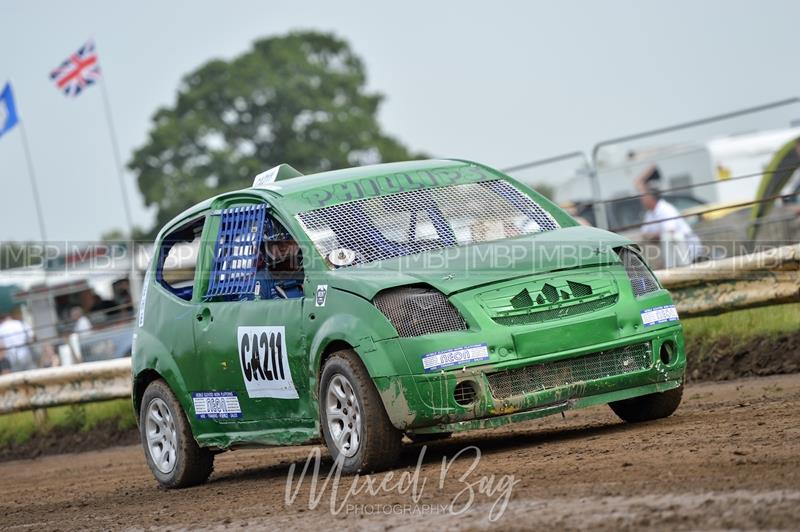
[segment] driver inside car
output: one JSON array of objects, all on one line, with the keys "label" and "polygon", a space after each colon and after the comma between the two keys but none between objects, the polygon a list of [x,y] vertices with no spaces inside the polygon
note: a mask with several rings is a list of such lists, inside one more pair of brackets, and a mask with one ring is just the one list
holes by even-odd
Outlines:
[{"label": "driver inside car", "polygon": [[303,289],[302,254],[296,241],[288,233],[278,228],[272,235],[265,234],[258,254],[256,278],[256,294],[260,295],[262,299],[303,297]]}]

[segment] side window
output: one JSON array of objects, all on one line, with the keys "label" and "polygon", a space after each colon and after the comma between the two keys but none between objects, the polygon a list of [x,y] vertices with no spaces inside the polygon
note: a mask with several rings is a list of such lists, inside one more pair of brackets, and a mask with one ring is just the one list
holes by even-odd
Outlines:
[{"label": "side window", "polygon": [[157,281],[165,288],[178,297],[185,300],[191,300],[193,293],[199,246],[205,218],[203,217],[179,228],[165,236],[161,242],[159,253],[159,261],[157,271]]},{"label": "side window", "polygon": [[215,242],[206,300],[227,301],[257,299],[268,299],[301,297],[303,281],[302,258],[298,244],[280,223],[271,216],[265,204],[230,207],[216,212],[215,216],[220,216],[219,228]]},{"label": "side window", "polygon": [[256,278],[258,285],[258,291],[261,299],[289,299],[303,296],[303,285],[304,277],[302,252],[297,242],[280,222],[268,215],[265,224],[265,230],[259,252]]}]

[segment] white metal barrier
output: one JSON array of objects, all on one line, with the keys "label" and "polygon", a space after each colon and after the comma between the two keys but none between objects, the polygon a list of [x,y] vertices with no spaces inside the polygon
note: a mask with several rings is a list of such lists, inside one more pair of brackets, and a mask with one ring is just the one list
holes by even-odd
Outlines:
[{"label": "white metal barrier", "polygon": [[721,314],[732,310],[800,301],[800,243],[748,255],[739,256],[656,272],[660,281],[671,293],[680,315],[684,317]]},{"label": "white metal barrier", "polygon": [[40,409],[55,406],[131,397],[131,358],[123,358],[114,360],[84,363],[71,366],[29,370],[0,376],[0,414],[21,411]]}]

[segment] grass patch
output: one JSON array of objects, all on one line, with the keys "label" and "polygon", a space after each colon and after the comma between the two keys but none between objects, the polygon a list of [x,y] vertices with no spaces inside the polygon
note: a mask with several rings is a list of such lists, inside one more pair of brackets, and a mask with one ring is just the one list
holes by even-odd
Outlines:
[{"label": "grass patch", "polygon": [[126,430],[135,427],[136,423],[130,399],[120,399],[87,404],[55,407],[46,409],[46,417],[42,426],[38,428],[33,412],[23,412],[0,415],[0,448],[5,448],[26,443],[34,437],[48,432],[56,428],[79,432],[89,432],[99,424],[110,424],[120,430]]},{"label": "grass patch", "polygon": [[774,348],[779,344],[785,349],[786,344],[780,344],[787,336],[797,335],[800,321],[800,304],[792,303],[785,305],[777,305],[727,312],[718,316],[710,316],[682,319],[683,329],[686,340],[686,355],[696,363],[700,363],[711,354],[722,356],[734,349],[751,349],[760,350]]},{"label": "grass patch", "polygon": [[779,305],[734,311],[715,316],[681,319],[687,339],[693,342],[705,344],[714,342],[723,337],[732,339],[745,340],[757,337],[797,332],[800,324],[800,304],[791,304]]}]

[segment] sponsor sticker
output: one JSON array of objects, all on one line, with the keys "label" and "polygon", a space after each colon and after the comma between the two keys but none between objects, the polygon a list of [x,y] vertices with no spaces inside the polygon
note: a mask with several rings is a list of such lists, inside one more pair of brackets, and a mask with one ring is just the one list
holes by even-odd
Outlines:
[{"label": "sponsor sticker", "polygon": [[326,303],[327,294],[328,290],[328,285],[317,285],[315,296],[315,307],[324,307]]},{"label": "sponsor sticker", "polygon": [[236,419],[242,417],[242,413],[238,399],[235,392],[227,391],[221,391],[217,392],[195,392],[191,394],[193,402],[195,413],[197,419]]},{"label": "sponsor sticker", "polygon": [[678,321],[679,319],[675,305],[666,305],[643,310],[640,311],[640,313],[643,325],[647,327],[673,321]]},{"label": "sponsor sticker", "polygon": [[281,166],[277,166],[257,175],[254,179],[253,188],[260,187],[264,187],[271,184],[275,182],[277,176]]},{"label": "sponsor sticker", "polygon": [[266,398],[295,399],[299,397],[292,379],[286,346],[286,335],[284,326],[267,326],[265,327],[238,327],[237,338],[240,365],[248,396],[252,398]]},{"label": "sponsor sticker", "polygon": [[489,360],[489,355],[486,343],[473,345],[446,350],[426,354],[422,356],[423,367],[426,372],[433,371],[453,366],[460,366],[478,361]]}]

